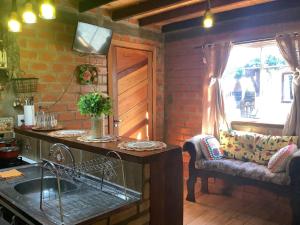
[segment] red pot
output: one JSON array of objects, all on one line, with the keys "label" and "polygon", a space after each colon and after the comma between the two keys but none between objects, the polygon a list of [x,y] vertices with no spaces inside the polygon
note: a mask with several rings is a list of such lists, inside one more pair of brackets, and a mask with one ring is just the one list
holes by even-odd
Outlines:
[{"label": "red pot", "polygon": [[10,146],[12,147],[1,147],[0,150],[0,159],[15,159],[19,156],[20,152],[19,148],[15,146]]}]

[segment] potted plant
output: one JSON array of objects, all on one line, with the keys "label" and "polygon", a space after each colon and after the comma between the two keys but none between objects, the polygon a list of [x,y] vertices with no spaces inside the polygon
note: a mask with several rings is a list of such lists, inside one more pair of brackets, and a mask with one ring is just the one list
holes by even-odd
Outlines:
[{"label": "potted plant", "polygon": [[112,102],[110,98],[106,95],[102,93],[95,92],[91,92],[81,96],[79,100],[77,105],[79,110],[82,115],[89,115],[91,118],[91,130],[90,134],[89,139],[96,139],[101,137],[104,136],[105,132],[104,121],[104,117],[109,115],[112,111]]}]

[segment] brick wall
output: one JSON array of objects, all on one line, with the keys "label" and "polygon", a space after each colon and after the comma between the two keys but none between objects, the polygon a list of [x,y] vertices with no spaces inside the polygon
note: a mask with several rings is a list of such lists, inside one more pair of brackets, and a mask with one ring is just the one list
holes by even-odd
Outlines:
[{"label": "brick wall", "polygon": [[75,26],[57,22],[52,22],[38,21],[40,22],[32,26],[24,26],[22,33],[18,38],[18,42],[20,50],[20,67],[24,72],[24,77],[35,77],[39,78],[38,85],[38,91],[35,97],[36,106],[40,106],[56,113],[59,121],[65,128],[89,128],[89,119],[80,115],[77,109],[76,104],[80,95],[92,90],[93,86],[87,86],[79,85],[74,74],[77,65],[85,63],[90,63],[96,65],[99,75],[99,85],[96,87],[103,92],[107,92],[107,64],[105,56],[87,57],[83,57],[72,51],[72,46],[73,36],[75,32]]},{"label": "brick wall", "polygon": [[[76,23],[77,17],[71,22],[61,16],[61,18],[54,21],[39,20],[37,24],[29,25],[23,24],[23,31],[17,35],[17,43],[19,48],[20,58],[20,68],[25,73],[20,77],[39,77],[38,92],[35,97],[36,109],[39,105],[56,113],[59,121],[65,128],[81,128],[86,129],[90,127],[90,122],[88,117],[81,116],[77,110],[76,103],[80,95],[93,90],[95,87],[81,85],[77,84],[74,72],[77,65],[88,63],[94,64],[98,68],[99,78],[98,90],[108,92],[107,61],[107,56],[81,56],[72,50],[72,45],[76,27]],[[150,33],[130,25],[126,26],[126,23],[119,24],[110,22],[114,33],[113,40],[121,40],[130,43],[137,43],[156,47],[157,53],[157,91],[157,115],[156,126],[157,132],[156,139],[163,139],[164,129],[164,57],[163,43],[152,37],[155,32]],[[4,103],[0,103],[0,116],[12,115],[12,100],[15,98],[10,96],[11,100]],[[86,16],[92,18],[91,21],[95,20],[94,13],[88,12]],[[7,98],[11,93],[3,93],[1,98]],[[18,110],[15,110],[15,114],[22,114],[22,107]]]}]

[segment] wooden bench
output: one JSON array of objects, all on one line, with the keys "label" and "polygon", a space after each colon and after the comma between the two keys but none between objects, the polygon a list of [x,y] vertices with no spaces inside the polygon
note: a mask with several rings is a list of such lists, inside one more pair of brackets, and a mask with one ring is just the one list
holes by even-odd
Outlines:
[{"label": "wooden bench", "polygon": [[[293,216],[292,221],[292,225],[300,225],[300,154],[297,154],[297,156],[293,157],[289,165],[289,170],[288,174],[290,178],[290,182],[289,185],[281,185],[269,182],[262,181],[258,180],[225,173],[222,171],[215,171],[207,169],[197,169],[195,165],[198,157],[197,151],[199,151],[199,146],[195,145],[195,142],[197,142],[197,136],[195,136],[193,140],[186,141],[183,147],[183,150],[189,153],[190,157],[189,166],[189,177],[187,181],[187,191],[188,191],[186,199],[189,201],[195,202],[195,185],[197,177],[200,177],[201,181],[201,193],[208,193],[208,178],[218,178],[222,179],[227,183],[238,185],[251,185],[266,189],[275,193],[279,195],[289,197]],[[279,126],[273,126],[269,127],[265,125],[251,124],[243,125],[243,123],[236,123],[231,125],[235,128],[242,130],[252,131],[267,134],[278,135],[281,130]]]}]

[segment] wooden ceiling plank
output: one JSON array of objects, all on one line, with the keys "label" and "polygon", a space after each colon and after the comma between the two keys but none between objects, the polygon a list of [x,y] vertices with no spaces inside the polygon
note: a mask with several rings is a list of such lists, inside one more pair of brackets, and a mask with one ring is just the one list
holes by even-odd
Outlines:
[{"label": "wooden ceiling plank", "polygon": [[84,12],[92,9],[98,7],[102,6],[115,1],[116,0],[80,0],[78,6],[79,13],[80,12]]},{"label": "wooden ceiling plank", "polygon": [[154,11],[173,5],[183,2],[187,0],[158,0],[160,1],[146,0],[148,1],[137,3],[139,4],[132,5],[125,8],[118,9],[114,11],[112,11],[112,20],[115,21],[119,21],[125,19],[127,19],[131,17],[136,16]]},{"label": "wooden ceiling plank", "polygon": [[[300,2],[296,0],[290,0],[286,1],[282,0],[278,0],[270,3],[266,3],[249,7],[228,11],[221,13],[215,14],[215,18],[216,24],[249,17],[254,17],[258,15],[262,15],[282,10],[291,8],[300,7]],[[202,17],[197,17],[199,18],[195,18],[174,23],[168,24],[162,27],[162,32],[165,33],[179,30],[193,27],[197,26],[201,26]]]},{"label": "wooden ceiling plank", "polygon": [[[145,26],[154,24],[169,20],[183,16],[194,14],[200,15],[204,13],[207,8],[207,2],[205,1],[206,2],[202,2],[195,4],[182,7],[179,9],[170,10],[163,13],[158,14],[147,17],[142,18],[138,21],[140,26]],[[246,0],[213,0],[215,1],[211,1],[211,8],[215,8],[224,6],[237,3],[241,3],[241,4],[250,2],[252,1]],[[258,0],[254,2],[252,3],[254,4],[260,4],[273,0]]]}]

